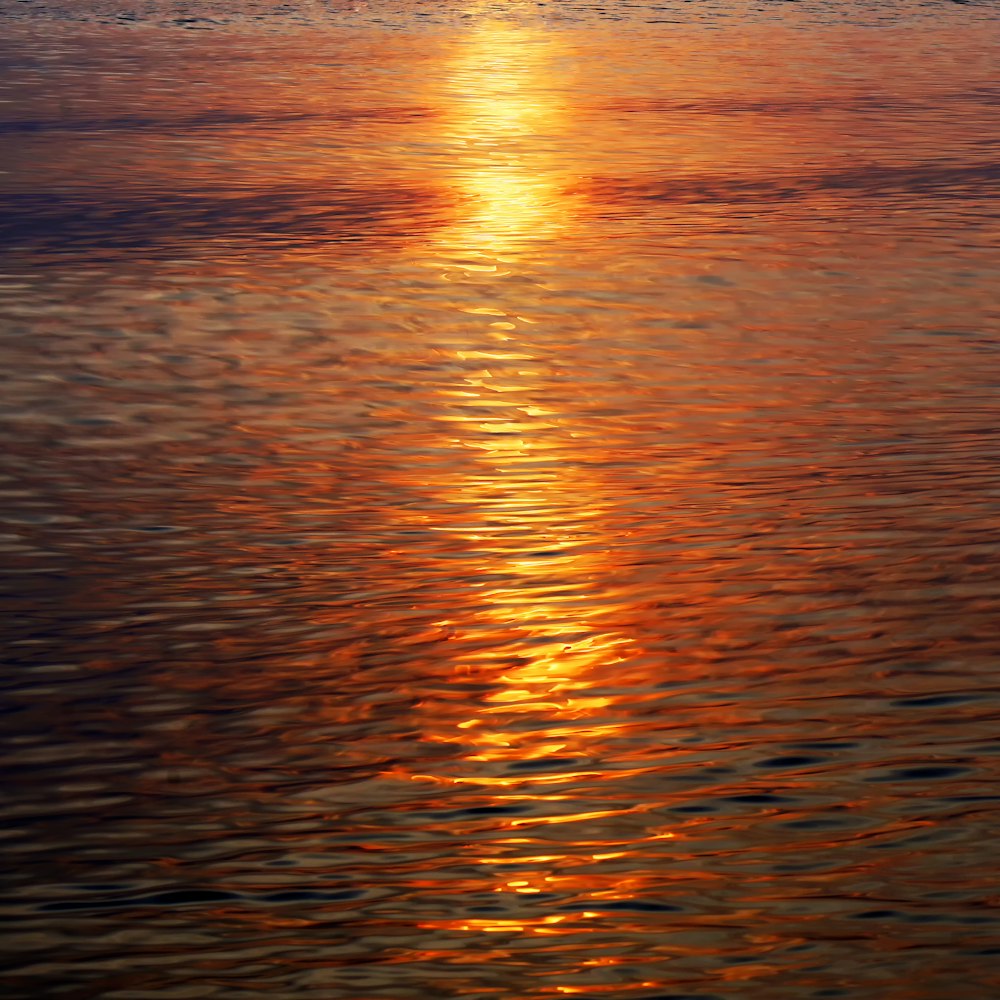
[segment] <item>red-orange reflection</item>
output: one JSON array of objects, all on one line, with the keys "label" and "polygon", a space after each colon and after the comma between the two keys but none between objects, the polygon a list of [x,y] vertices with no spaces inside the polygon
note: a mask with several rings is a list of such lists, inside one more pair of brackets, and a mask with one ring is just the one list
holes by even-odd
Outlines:
[{"label": "red-orange reflection", "polygon": [[[697,944],[706,956],[753,945],[759,954],[818,916],[788,908],[788,879],[773,873],[791,847],[817,864],[839,851],[846,868],[794,888],[855,899],[883,876],[859,838],[903,838],[919,821],[891,816],[889,784],[866,782],[881,747],[910,739],[919,728],[888,699],[941,696],[942,663],[995,663],[989,532],[996,506],[971,467],[989,468],[990,344],[967,337],[994,308],[977,246],[945,202],[880,218],[867,209],[891,183],[906,197],[907,164],[960,143],[951,117],[921,131],[916,107],[888,123],[861,100],[874,78],[866,60],[834,96],[850,44],[800,55],[789,35],[742,27],[735,48],[680,31],[643,39],[638,61],[625,34],[580,35],[482,21],[469,32],[415,46],[374,36],[361,65],[403,68],[358,94],[349,63],[320,67],[295,127],[302,77],[286,87],[239,58],[207,67],[217,106],[149,122],[130,148],[114,129],[138,124],[124,91],[118,121],[91,122],[90,173],[70,157],[34,156],[47,140],[40,130],[22,156],[87,184],[126,150],[130,174],[98,194],[98,218],[119,219],[127,236],[204,254],[64,290],[61,308],[25,312],[45,349],[32,357],[23,413],[51,412],[51,385],[66,386],[65,439],[26,438],[25,469],[54,448],[94,474],[85,491],[58,472],[23,495],[68,497],[81,529],[24,528],[27,537],[69,553],[102,584],[67,617],[98,623],[86,649],[145,666],[121,688],[160,764],[135,781],[145,803],[192,792],[193,812],[218,844],[217,862],[191,868],[199,881],[269,890],[290,877],[243,860],[288,848],[310,884],[316,872],[392,895],[392,915],[428,929],[406,954],[429,961],[469,934],[560,936],[569,980],[585,965],[614,970],[616,954],[590,955],[597,936],[609,950],[624,921],[635,948],[691,947],[646,936],[646,916],[619,904],[690,892],[678,921],[755,926],[753,904],[776,915],[766,933]],[[817,764],[757,766],[816,733],[851,737]],[[94,696],[82,716],[82,752],[118,709]],[[845,173],[845,161],[878,145],[892,170]],[[989,705],[957,701],[973,733],[990,739]],[[919,60],[897,45],[890,73],[904,91]],[[584,49],[604,74],[574,78],[571,62]],[[561,982],[551,990],[597,994],[616,985]],[[939,193],[949,181],[923,166],[913,176]],[[313,51],[311,38],[281,43],[296,60]],[[960,95],[965,71],[937,64]],[[768,973],[735,962],[722,979]],[[694,696],[669,686],[681,677],[703,683]],[[963,265],[940,276],[941,246]],[[935,670],[892,671],[905,659]],[[213,140],[185,146],[196,127]],[[294,247],[272,256],[273,237]]]},{"label": "red-orange reflection", "polygon": [[[455,478],[437,485],[432,497],[455,512],[456,526],[443,526],[461,545],[477,551],[477,573],[484,581],[471,617],[441,621],[456,628],[488,629],[500,641],[467,657],[461,667],[478,678],[489,677],[492,689],[478,709],[435,738],[475,746],[468,759],[484,762],[533,759],[566,752],[581,752],[584,728],[592,741],[599,731],[617,731],[621,723],[584,724],[613,703],[607,695],[588,694],[596,679],[624,660],[636,638],[612,623],[617,606],[602,595],[598,583],[613,573],[607,556],[612,540],[601,529],[606,503],[600,481],[567,459],[565,440],[573,415],[550,405],[539,407],[532,401],[545,390],[529,372],[522,371],[507,383],[487,371],[469,381],[468,401],[483,410],[464,416],[462,406],[450,405],[446,423],[451,444],[472,468]],[[510,724],[527,715],[559,722],[527,733]],[[550,777],[553,784],[574,779],[571,774]],[[469,779],[489,784],[494,778]]]}]

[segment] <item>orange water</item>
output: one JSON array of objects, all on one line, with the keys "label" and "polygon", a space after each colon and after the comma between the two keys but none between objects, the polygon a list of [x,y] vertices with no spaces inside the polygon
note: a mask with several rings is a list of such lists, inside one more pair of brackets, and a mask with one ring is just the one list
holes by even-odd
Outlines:
[{"label": "orange water", "polygon": [[453,4],[166,5],[29,7],[3,1],[0,181],[3,478],[5,778],[5,994],[10,997],[385,1000],[594,998],[994,1000],[1000,993],[996,857],[1000,626],[998,25],[993,4]]}]

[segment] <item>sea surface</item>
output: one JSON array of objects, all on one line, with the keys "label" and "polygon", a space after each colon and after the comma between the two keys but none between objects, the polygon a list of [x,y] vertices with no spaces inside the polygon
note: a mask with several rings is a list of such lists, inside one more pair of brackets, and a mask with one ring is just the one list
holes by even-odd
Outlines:
[{"label": "sea surface", "polygon": [[1000,984],[1000,3],[986,2],[316,0],[283,4],[250,0],[0,0],[0,561],[3,565],[1,990],[7,1000],[813,1000],[998,1000]]}]

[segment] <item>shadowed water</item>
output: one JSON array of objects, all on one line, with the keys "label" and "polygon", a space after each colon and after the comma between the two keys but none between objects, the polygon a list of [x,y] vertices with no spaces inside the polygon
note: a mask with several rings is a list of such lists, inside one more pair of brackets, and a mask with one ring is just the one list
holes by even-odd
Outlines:
[{"label": "shadowed water", "polygon": [[583,1000],[993,1000],[1000,995],[1000,909],[996,887],[1000,702],[1000,211],[1000,18],[993,3],[360,3],[0,3],[0,280],[3,617],[3,992],[10,998],[177,998]]}]

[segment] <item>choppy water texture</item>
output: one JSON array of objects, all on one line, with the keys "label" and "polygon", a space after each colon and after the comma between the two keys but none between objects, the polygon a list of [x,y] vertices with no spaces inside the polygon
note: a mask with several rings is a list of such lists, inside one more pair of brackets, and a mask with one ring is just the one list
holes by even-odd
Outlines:
[{"label": "choppy water texture", "polygon": [[3,333],[4,703],[5,997],[420,1000],[449,999],[995,1000],[1000,994],[997,869],[1000,612],[999,10],[993,3],[414,3],[204,4],[0,1],[0,317]]}]

